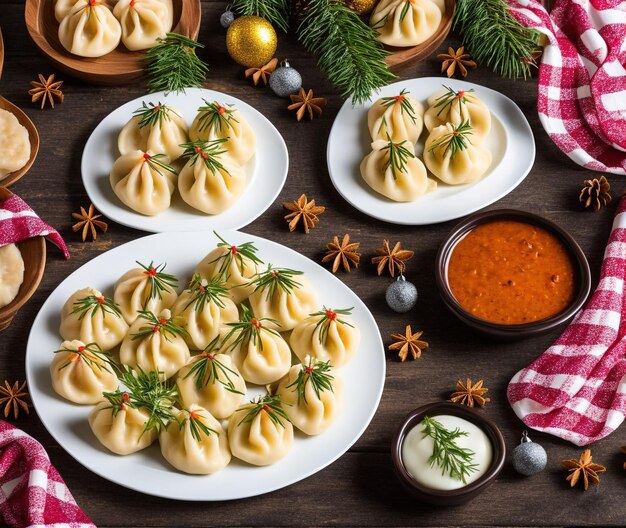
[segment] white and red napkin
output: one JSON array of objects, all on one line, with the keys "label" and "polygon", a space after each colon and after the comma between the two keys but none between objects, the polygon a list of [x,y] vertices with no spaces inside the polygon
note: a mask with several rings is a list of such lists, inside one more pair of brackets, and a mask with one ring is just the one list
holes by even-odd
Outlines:
[{"label": "white and red napkin", "polygon": [[510,12],[525,27],[536,29],[547,36],[549,43],[545,47],[538,75],[538,113],[543,126],[556,145],[576,163],[592,170],[626,175],[626,49],[626,3],[622,0],[556,0],[549,15],[537,0],[509,0]]},{"label": "white and red napkin", "polygon": [[67,248],[60,234],[51,226],[39,218],[35,212],[20,198],[14,194],[0,204],[0,246],[6,245],[10,243],[16,243],[29,238],[37,236],[44,236],[62,250],[66,259],[70,258]]},{"label": "white and red napkin", "polygon": [[528,427],[563,438],[581,447],[607,436],[621,424],[626,414],[626,297],[624,289],[626,278],[626,197],[620,200],[610,237],[605,252],[598,286],[585,307],[552,346],[531,364],[513,377],[508,388],[508,399],[515,413]]},{"label": "white and red napkin", "polygon": [[27,434],[4,421],[0,420],[0,517],[3,524],[19,528],[29,527],[34,528],[95,528],[95,526],[79,507],[57,471],[51,463],[45,450],[40,443]]}]

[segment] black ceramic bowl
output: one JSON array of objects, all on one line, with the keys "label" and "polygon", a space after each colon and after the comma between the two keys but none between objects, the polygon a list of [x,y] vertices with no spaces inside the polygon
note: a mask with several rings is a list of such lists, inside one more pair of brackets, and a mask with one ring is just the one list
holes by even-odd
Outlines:
[{"label": "black ceramic bowl", "polygon": [[[477,213],[470,216],[456,225],[440,247],[436,260],[436,280],[442,298],[447,307],[462,321],[476,331],[498,338],[519,338],[532,336],[547,332],[569,321],[584,304],[590,292],[591,278],[588,262],[582,250],[572,236],[555,223],[535,214],[518,210],[503,209]],[[469,232],[480,225],[501,220],[511,220],[533,224],[543,228],[554,235],[561,241],[571,257],[576,273],[576,288],[573,300],[564,310],[548,318],[529,323],[519,324],[500,324],[478,318],[464,309],[455,298],[448,284],[447,269],[450,257],[457,243]]]},{"label": "black ceramic bowl", "polygon": [[[435,402],[418,408],[408,414],[394,436],[391,446],[391,453],[394,470],[404,488],[421,501],[437,505],[450,506],[462,504],[474,498],[492,484],[502,469],[506,455],[506,449],[503,435],[495,424],[480,413],[463,405],[446,402]],[[452,415],[470,421],[483,430],[491,441],[493,450],[493,456],[491,464],[487,472],[475,481],[461,488],[453,490],[438,490],[429,488],[414,480],[404,466],[401,455],[403,442],[409,431],[418,424],[425,416],[434,417],[438,415]]]}]

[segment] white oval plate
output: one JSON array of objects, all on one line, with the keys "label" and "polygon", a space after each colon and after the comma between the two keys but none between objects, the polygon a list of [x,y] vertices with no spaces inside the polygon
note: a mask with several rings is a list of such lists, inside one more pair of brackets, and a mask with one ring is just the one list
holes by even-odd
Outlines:
[{"label": "white oval plate", "polygon": [[[335,422],[321,435],[309,437],[297,432],[292,450],[285,458],[271,466],[255,467],[234,459],[224,470],[209,476],[188,475],[177,471],[162,457],[157,442],[144,451],[126,456],[115,455],[102,446],[90,430],[87,419],[92,407],[75,405],[57,395],[52,388],[49,365],[61,341],[58,332],[61,308],[69,296],[78,289],[89,285],[101,289],[111,296],[114,283],[125,271],[136,266],[135,260],[158,263],[167,262],[167,270],[183,280],[190,276],[197,263],[218,243],[214,234],[181,232],[152,235],[135,240],[104,253],[83,265],[56,288],[43,305],[32,326],[26,352],[26,370],[29,389],[33,404],[42,422],[58,444],[86,468],[111,481],[140,492],[172,499],[205,501],[237,499],[266,493],[304,479],[325,467],[342,455],[364,432],[378,407],[385,379],[385,356],[383,344],[375,320],[363,302],[345,285],[332,274],[307,258],[290,249],[270,241],[239,232],[221,232],[224,238],[235,245],[252,240],[259,250],[261,260],[271,259],[272,264],[304,271],[315,286],[320,303],[337,308],[354,307],[353,318],[361,331],[361,346],[352,361],[337,371],[345,381],[344,409]],[[259,388],[252,387],[245,399],[260,393]]]},{"label": "white oval plate", "polygon": [[[89,137],[85,146],[81,164],[82,180],[90,200],[99,211],[110,219],[123,225],[150,232],[239,229],[255,220],[272,204],[280,192],[286,180],[289,162],[287,148],[281,135],[268,119],[248,104],[227,94],[207,89],[188,88],[185,93],[178,94],[159,92],[135,99],[119,107],[102,120]],[[190,126],[204,97],[209,102],[216,101],[235,105],[249,123],[255,133],[257,141],[257,153],[246,166],[248,182],[245,192],[233,206],[218,215],[208,215],[194,209],[183,201],[178,191],[174,192],[171,208],[155,216],[145,216],[134,211],[123,204],[114,193],[109,182],[109,173],[118,155],[117,138],[122,128],[142,102],[166,103],[178,111]]]},{"label": "white oval plate", "polygon": [[[457,89],[469,90],[473,88],[492,112],[492,129],[485,143],[493,153],[492,165],[484,178],[477,183],[457,186],[447,185],[433,177],[437,182],[437,189],[413,202],[403,203],[395,202],[373,191],[361,176],[359,166],[362,160],[370,151],[371,138],[367,124],[367,113],[371,104],[352,106],[352,101],[346,101],[336,117],[330,133],[327,149],[327,162],[331,179],[338,192],[354,207],[372,217],[391,223],[409,225],[426,225],[452,220],[469,214],[498,200],[509,193],[522,182],[533,166],[535,155],[535,145],[531,129],[521,110],[511,99],[496,91],[468,82],[448,78],[428,77],[401,81],[382,88],[377,97],[394,96],[404,88],[417,100],[422,102],[428,109],[427,99],[444,85]],[[425,127],[415,151],[419,156],[428,133]]]}]

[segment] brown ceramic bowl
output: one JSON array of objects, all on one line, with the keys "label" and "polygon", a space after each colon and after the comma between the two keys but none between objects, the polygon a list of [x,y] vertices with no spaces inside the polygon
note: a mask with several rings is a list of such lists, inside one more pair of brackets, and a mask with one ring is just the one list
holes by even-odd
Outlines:
[{"label": "brown ceramic bowl", "polygon": [[[473,329],[487,335],[499,338],[522,338],[545,333],[569,321],[584,304],[590,292],[591,278],[588,262],[581,248],[569,233],[556,224],[538,215],[523,211],[506,209],[475,213],[456,225],[440,247],[436,260],[436,280],[442,298],[447,307],[462,321]],[[477,226],[498,220],[511,220],[533,224],[543,228],[557,237],[569,253],[576,272],[576,288],[573,300],[564,310],[548,318],[529,323],[519,324],[503,324],[495,323],[478,318],[465,310],[454,297],[447,280],[447,270],[449,259],[455,246],[463,237]]]},{"label": "brown ceramic bowl", "polygon": [[[95,58],[85,58],[71,54],[61,44],[58,37],[59,26],[54,15],[55,0],[25,0],[25,15],[26,25],[31,38],[40,51],[61,71],[84,81],[97,84],[116,85],[134,82],[143,76],[144,67],[142,60],[145,56],[145,51],[129,51],[121,44],[109,54]],[[172,31],[195,39],[198,35],[201,18],[201,0],[173,0],[174,20]]]},{"label": "brown ceramic bowl", "polygon": [[[421,501],[444,506],[452,506],[464,503],[474,498],[492,484],[502,469],[506,455],[506,448],[504,438],[498,427],[491,421],[478,412],[465,406],[448,402],[436,402],[419,407],[407,415],[395,434],[391,444],[391,453],[393,466],[396,474],[405,489]],[[454,490],[438,490],[427,487],[413,479],[404,466],[401,455],[404,440],[409,431],[419,424],[425,416],[434,417],[438,415],[452,415],[471,422],[483,430],[492,443],[493,455],[491,465],[484,475],[464,487]]]},{"label": "brown ceramic bowl", "polygon": [[[6,329],[11,323],[16,313],[30,298],[36,290],[42,278],[45,269],[46,257],[46,252],[45,239],[42,237],[33,237],[17,243],[24,262],[24,280],[20,287],[16,298],[10,303],[0,309],[0,331]],[[0,187],[0,205],[13,194],[4,187]]]}]

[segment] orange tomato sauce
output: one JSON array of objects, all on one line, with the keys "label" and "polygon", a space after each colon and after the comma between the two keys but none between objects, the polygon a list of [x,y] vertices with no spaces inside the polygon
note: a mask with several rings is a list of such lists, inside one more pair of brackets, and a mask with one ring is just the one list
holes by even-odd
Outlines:
[{"label": "orange tomato sauce", "polygon": [[571,303],[575,292],[575,269],[570,255],[564,245],[555,235],[540,227],[528,223],[516,221],[494,221],[479,226],[468,233],[453,249],[448,266],[448,284],[455,298],[464,309],[478,318],[498,324],[522,324],[542,320],[559,313]]}]

